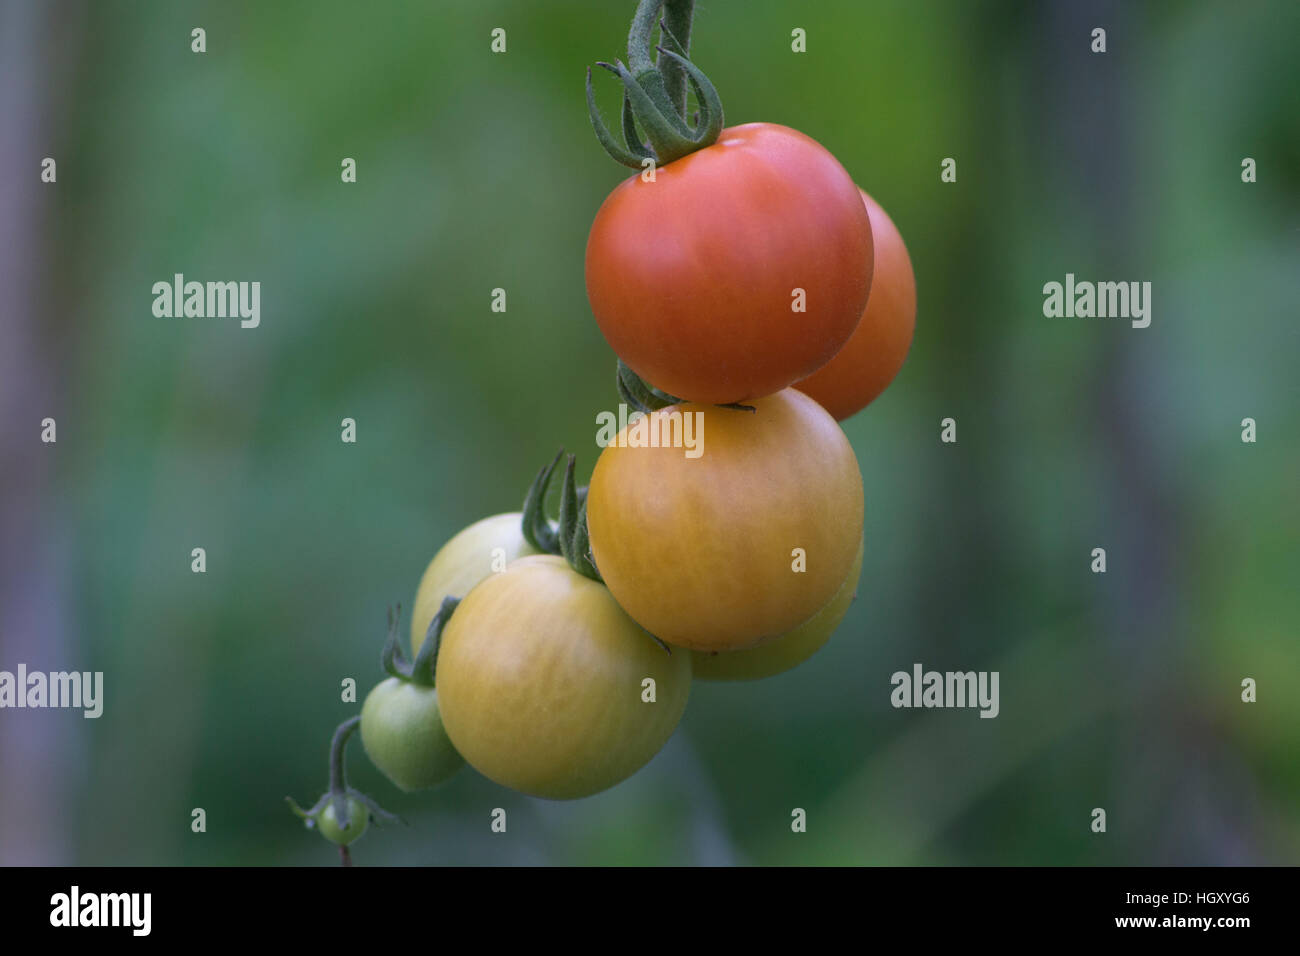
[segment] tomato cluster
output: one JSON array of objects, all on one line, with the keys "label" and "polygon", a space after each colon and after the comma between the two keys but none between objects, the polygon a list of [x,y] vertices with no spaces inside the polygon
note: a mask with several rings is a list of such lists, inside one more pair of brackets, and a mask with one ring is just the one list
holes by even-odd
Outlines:
[{"label": "tomato cluster", "polygon": [[[766,122],[723,128],[717,94],[663,24],[660,66],[647,59],[654,3],[642,0],[629,42],[631,68],[605,64],[627,88],[621,148],[602,124],[588,84],[588,103],[600,142],[617,160],[643,169],[614,189],[595,215],[586,250],[585,285],[596,322],[619,358],[619,394],[636,412],[600,453],[587,488],[577,488],[571,455],[561,486],[558,521],[544,507],[559,457],[537,475],[522,511],[493,515],[468,526],[437,551],[419,583],[410,628],[411,662],[402,655],[392,622],[383,660],[389,675],[366,699],[359,721],[362,743],[375,764],[404,791],[436,786],[467,763],[498,784],[541,798],[585,798],[624,780],[649,761],[672,735],[686,707],[692,680],[749,680],[779,675],[824,647],[856,595],[864,554],[864,493],[855,453],[838,423],[873,402],[897,375],[910,348],[917,305],[909,254],[894,223],[826,148],[801,132]],[[358,835],[367,817],[335,767],[329,798],[305,814],[337,843]],[[701,108],[695,131],[684,122],[687,78]],[[333,810],[347,805],[355,827],[339,828]]]},{"label": "tomato cluster", "polygon": [[[437,711],[412,722],[410,742],[435,727],[468,763],[495,782],[544,798],[575,798],[601,791],[632,774],[662,747],[683,715],[692,679],[747,680],[780,674],[807,659],[827,642],[853,602],[863,558],[864,489],[854,452],[837,422],[871,403],[896,375],[911,344],[916,294],[908,252],[888,217],[819,144],[786,127],[757,124],[723,131],[717,143],[662,167],[652,181],[633,176],[617,188],[596,215],[587,250],[587,286],[594,313],[636,388],[622,391],[640,410],[601,452],[584,495],[573,487],[571,462],[559,525],[536,514],[551,472],[545,468],[530,496],[532,513],[505,513],[471,524],[437,552],[420,582],[410,631],[413,651],[420,654],[434,614],[447,598],[462,598],[442,633],[436,662]],[[433,743],[420,743],[431,769],[442,766]],[[676,441],[693,422],[694,445]]]},{"label": "tomato cluster", "polygon": [[[894,222],[823,147],[794,129],[759,123],[722,130],[716,142],[617,187],[598,211],[586,251],[586,279],[591,307],[608,341],[643,387],[638,394],[667,399],[642,422],[630,423],[602,453],[593,472],[587,506],[593,561],[614,597],[636,621],[667,642],[693,651],[696,677],[731,679],[769,676],[803,661],[825,642],[853,600],[862,557],[863,496],[858,464],[838,423],[878,398],[901,369],[913,337],[917,296],[910,257]],[[701,434],[699,454],[687,455],[662,438],[693,422]]]}]

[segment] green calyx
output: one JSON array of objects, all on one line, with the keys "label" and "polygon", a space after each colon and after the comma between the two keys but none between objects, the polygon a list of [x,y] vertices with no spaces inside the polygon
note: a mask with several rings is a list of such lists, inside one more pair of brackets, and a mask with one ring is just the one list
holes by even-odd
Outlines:
[{"label": "green calyx", "polygon": [[648,383],[629,367],[620,357],[617,361],[616,386],[620,399],[631,408],[646,414],[671,405],[682,404],[683,400],[654,387]]},{"label": "green calyx", "polygon": [[433,687],[437,656],[443,630],[461,600],[457,597],[447,596],[427,628],[425,639],[413,662],[408,661],[402,649],[398,635],[398,620],[400,616],[400,603],[395,614],[390,607],[388,614],[388,634],[381,656],[381,666],[390,676],[424,687]]},{"label": "green calyx", "polygon": [[[289,795],[285,798],[292,812],[304,821],[309,828],[319,828],[321,818],[327,808],[331,808],[338,829],[346,833],[352,826],[348,800],[355,800],[364,807],[370,819],[380,823],[401,823],[401,818],[384,810],[373,800],[365,794],[350,787],[347,781],[344,760],[346,744],[360,724],[360,716],[355,716],[343,722],[336,728],[331,741],[329,767],[329,784],[327,792],[309,809],[302,809]],[[340,845],[341,859],[344,865],[351,865],[351,860],[346,845]]]},{"label": "green calyx", "polygon": [[[564,557],[572,569],[584,576],[603,584],[603,579],[595,565],[589,538],[587,519],[587,486],[577,487],[575,479],[576,455],[568,454],[561,490],[560,513],[558,527],[546,517],[544,503],[552,477],[564,452],[562,448],[550,463],[542,468],[530,488],[523,506],[522,528],[525,539],[539,551]],[[632,383],[638,383],[648,400],[659,402],[655,407],[662,407],[679,401],[647,385],[619,359],[620,394],[623,394],[623,378],[626,373],[629,388],[638,387]],[[671,655],[671,648],[656,636],[650,635],[657,645]],[[649,407],[639,406],[639,410],[649,413]]]},{"label": "green calyx", "polygon": [[[628,62],[596,63],[619,78],[624,87],[621,144],[608,129],[595,104],[590,67],[587,72],[586,90],[589,113],[598,140],[613,160],[635,169],[645,168],[649,161],[662,166],[716,142],[724,125],[721,99],[709,78],[687,58],[694,0],[640,0],[628,37]],[[688,81],[695,94],[699,109],[692,126],[686,120],[686,85]],[[651,38],[656,24],[660,33],[660,44],[652,46]]]},{"label": "green calyx", "polygon": [[523,505],[522,534],[531,546],[541,552],[562,556],[576,572],[596,581],[603,582],[594,564],[588,534],[586,508],[586,486],[577,487],[575,477],[576,455],[568,455],[561,487],[560,510],[558,526],[546,516],[545,501],[555,471],[564,452],[562,448],[550,463],[541,469],[529,489]]},{"label": "green calyx", "polygon": [[[670,405],[684,404],[686,400],[671,395],[651,385],[634,372],[620,357],[617,361],[616,386],[621,400],[634,410],[647,414]],[[727,403],[717,407],[754,413],[757,407],[740,403]]]}]

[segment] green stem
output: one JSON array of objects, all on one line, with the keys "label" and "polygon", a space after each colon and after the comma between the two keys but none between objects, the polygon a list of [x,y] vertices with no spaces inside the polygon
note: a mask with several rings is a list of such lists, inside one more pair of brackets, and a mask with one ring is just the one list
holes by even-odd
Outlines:
[{"label": "green stem", "polygon": [[628,43],[628,68],[634,76],[639,77],[644,73],[655,69],[651,40],[654,28],[658,25],[660,11],[664,4],[664,0],[640,0],[629,34]]},{"label": "green stem", "polygon": [[447,596],[429,625],[424,642],[412,665],[409,681],[419,686],[431,687],[435,685],[436,662],[444,628],[460,602],[459,598]]},{"label": "green stem", "polygon": [[[722,103],[713,84],[686,56],[691,30],[693,0],[639,0],[628,38],[628,62],[596,63],[617,76],[624,87],[622,122],[624,145],[618,142],[597,109],[589,70],[586,85],[588,112],[599,143],[613,159],[629,168],[642,169],[647,159],[660,167],[716,143],[723,121]],[[694,126],[686,120],[687,84],[693,89],[700,106]],[[660,35],[659,45],[652,43],[656,29]]]},{"label": "green stem", "polygon": [[397,624],[400,617],[400,602],[397,606],[396,616],[391,606],[388,610],[388,630],[385,644],[381,653],[381,668],[391,676],[406,680],[410,675],[410,664],[403,653],[397,631]]},{"label": "green stem", "polygon": [[[351,735],[357,728],[360,722],[360,716],[356,715],[346,720],[337,727],[331,742],[329,770],[329,790],[334,793],[342,793],[347,789],[346,774],[344,764],[344,752],[347,741]],[[346,816],[340,818],[340,823],[346,821]]]},{"label": "green stem", "polygon": [[342,828],[349,827],[350,817],[347,807],[347,786],[344,756],[347,741],[360,724],[360,716],[357,715],[341,723],[336,729],[331,742],[329,766],[329,795],[333,805],[336,823]]},{"label": "green stem", "polygon": [[661,160],[682,155],[692,151],[693,131],[680,115],[684,111],[675,105],[666,90],[665,77],[653,54],[658,49],[652,42],[654,30],[659,24],[664,0],[640,0],[629,34],[627,76],[622,76],[616,63],[612,68],[624,80],[633,111],[644,117],[658,116],[658,122],[651,121],[646,131]]},{"label": "green stem", "polygon": [[[670,33],[682,48],[682,56],[688,56],[693,15],[694,0],[665,0],[664,23]],[[686,98],[687,86],[685,73],[679,64],[667,58],[659,65],[665,79],[665,86],[670,100],[682,118],[686,120]]]}]

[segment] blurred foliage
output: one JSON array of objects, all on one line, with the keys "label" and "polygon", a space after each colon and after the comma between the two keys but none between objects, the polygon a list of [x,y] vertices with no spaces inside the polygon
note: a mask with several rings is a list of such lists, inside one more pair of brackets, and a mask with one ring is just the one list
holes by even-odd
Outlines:
[{"label": "blurred foliage", "polygon": [[[697,685],[680,732],[648,769],[613,791],[572,805],[531,801],[467,771],[433,794],[401,796],[352,747],[352,781],[410,820],[410,831],[375,830],[354,848],[358,863],[1216,863],[1300,861],[1300,655],[1296,647],[1300,456],[1294,287],[1300,250],[1299,6],[1287,0],[1231,8],[1211,3],[1105,4],[1102,16],[1048,3],[700,1],[692,54],[720,88],[730,122],[785,122],[821,140],[892,215],[910,247],[921,303],[912,355],[893,387],[847,426],[868,492],[867,555],[856,605],[827,649],[795,672],[755,685]],[[634,2],[182,3],[108,1],[60,8],[45,56],[68,77],[67,111],[50,119],[60,177],[50,214],[42,329],[60,346],[58,472],[43,516],[70,572],[69,639],[109,688],[101,720],[66,714],[76,743],[53,755],[79,822],[62,863],[332,864],[335,854],[284,809],[286,793],[308,804],[324,789],[329,732],[360,706],[339,702],[340,680],[376,681],[386,605],[411,602],[423,567],[446,538],[478,517],[517,507],[533,472],[563,444],[591,470],[597,410],[615,407],[614,361],[586,307],[582,250],[597,205],[623,176],[591,136],[581,87],[586,65],[622,54]],[[932,668],[1001,670],[1001,717],[891,709],[889,675],[918,661]],[[262,282],[262,325],[152,318],[149,288],[172,275]],[[1041,287],[1065,276],[1153,282],[1153,324],[1043,318]],[[1109,29],[1109,53],[1087,53],[1094,18]],[[618,85],[599,75],[600,106],[615,116]],[[939,444],[939,419],[958,419],[958,445]],[[1260,680],[1258,704],[1239,702],[1241,677]],[[1088,553],[1107,547],[1108,574],[1089,574]],[[508,836],[489,832],[493,807],[508,809]],[[1241,157],[1258,159],[1259,183],[1240,182]],[[1108,808],[1109,834],[1088,831],[1095,806]],[[809,833],[790,833],[791,808],[808,810]],[[1258,445],[1239,441],[1244,416],[1259,421]],[[189,550],[207,548],[207,574],[190,573]],[[208,833],[190,833],[190,808],[207,809]],[[207,29],[207,54],[189,52],[191,27]],[[958,183],[940,183],[939,161],[957,158]],[[339,182],[343,156],[358,160],[357,184]],[[339,442],[341,418],[357,419],[357,444]],[[495,26],[507,29],[508,53],[488,52]],[[807,30],[808,53],[789,52],[793,27]],[[489,311],[495,287],[507,289],[508,312]]]}]

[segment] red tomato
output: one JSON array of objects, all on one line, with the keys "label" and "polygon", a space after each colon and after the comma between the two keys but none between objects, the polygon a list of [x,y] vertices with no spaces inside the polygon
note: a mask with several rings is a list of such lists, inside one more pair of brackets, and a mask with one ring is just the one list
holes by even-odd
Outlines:
[{"label": "red tomato", "polygon": [[864,408],[882,393],[901,369],[913,339],[916,311],[916,289],[912,264],[901,235],[888,215],[865,191],[859,191],[869,213],[874,239],[874,271],[870,293],[863,316],[856,330],[841,350],[829,363],[795,386],[816,400],[838,420],[842,421]]},{"label": "red tomato", "polygon": [[800,132],[778,125],[759,123],[725,129],[715,144],[657,169],[653,183],[634,176],[616,187],[598,211],[586,247],[586,284],[593,313],[612,349],[647,382],[683,399],[704,403],[738,402],[772,394],[811,374],[837,354],[857,326],[868,297],[872,271],[872,226],[851,177],[825,148]]}]

